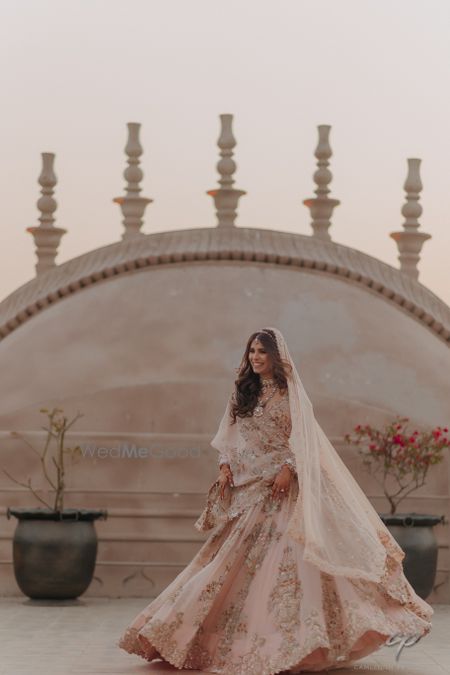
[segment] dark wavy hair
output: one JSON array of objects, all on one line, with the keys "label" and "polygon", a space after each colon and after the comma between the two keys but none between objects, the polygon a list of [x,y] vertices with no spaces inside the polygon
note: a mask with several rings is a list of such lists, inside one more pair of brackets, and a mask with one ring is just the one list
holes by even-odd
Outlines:
[{"label": "dark wavy hair", "polygon": [[247,417],[251,415],[257,403],[258,397],[261,391],[261,383],[260,376],[254,372],[249,359],[249,354],[252,343],[255,338],[263,345],[270,359],[273,370],[273,378],[281,390],[287,389],[287,377],[291,369],[289,362],[281,358],[277,345],[275,333],[269,329],[263,329],[263,331],[254,332],[249,338],[246,347],[238,372],[238,376],[235,382],[235,388],[230,413],[232,420],[231,424],[236,423],[236,417]]}]

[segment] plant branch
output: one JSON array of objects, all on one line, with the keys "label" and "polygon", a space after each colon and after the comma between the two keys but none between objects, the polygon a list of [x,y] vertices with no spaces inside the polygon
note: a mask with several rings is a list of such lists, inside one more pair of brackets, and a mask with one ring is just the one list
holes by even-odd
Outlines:
[{"label": "plant branch", "polygon": [[31,485],[31,480],[29,477],[28,482],[29,483],[24,483],[16,479],[11,475],[4,469],[3,468],[4,473],[12,480],[17,484],[21,486],[29,489],[39,501],[49,508],[53,508],[44,500],[38,495],[36,491]]}]

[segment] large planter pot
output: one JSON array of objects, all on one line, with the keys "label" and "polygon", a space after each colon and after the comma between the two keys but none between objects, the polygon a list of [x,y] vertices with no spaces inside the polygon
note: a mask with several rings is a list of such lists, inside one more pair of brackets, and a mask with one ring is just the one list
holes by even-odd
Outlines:
[{"label": "large planter pot", "polygon": [[403,561],[403,568],[405,576],[419,597],[426,599],[430,594],[433,588],[436,576],[438,551],[437,539],[432,528],[445,520],[445,516],[441,516],[412,513],[400,513],[395,515],[385,514],[378,514],[405,553],[405,557]]},{"label": "large planter pot", "polygon": [[19,587],[24,594],[33,599],[73,599],[84,593],[92,581],[97,553],[97,535],[94,524],[95,519],[107,517],[107,511],[86,509],[65,509],[59,512],[40,508],[7,508],[7,517],[15,516],[18,520],[13,539],[13,558],[15,578]]}]

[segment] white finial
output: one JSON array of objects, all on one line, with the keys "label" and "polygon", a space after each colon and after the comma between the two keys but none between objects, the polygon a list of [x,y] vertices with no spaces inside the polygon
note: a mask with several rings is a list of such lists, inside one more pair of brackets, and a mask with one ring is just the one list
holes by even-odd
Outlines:
[{"label": "white finial", "polygon": [[406,201],[401,210],[402,215],[406,218],[403,224],[403,230],[390,233],[390,237],[394,239],[397,245],[399,252],[398,259],[400,263],[400,270],[413,278],[418,279],[419,273],[417,266],[420,259],[420,252],[425,241],[432,235],[418,231],[420,224],[419,219],[423,210],[421,204],[419,203],[420,193],[423,187],[420,176],[420,169],[421,159],[413,158],[408,158],[408,173],[403,187],[406,193]]},{"label": "white finial", "polygon": [[139,139],[140,123],[128,123],[128,140],[125,148],[125,152],[128,157],[127,161],[128,165],[123,174],[127,182],[125,196],[114,198],[112,201],[120,205],[124,217],[122,221],[125,229],[121,239],[145,236],[140,230],[143,224],[143,216],[147,205],[154,200],[138,196],[141,191],[140,182],[143,177],[143,172],[139,165],[140,161],[139,159],[143,152]]},{"label": "white finial", "polygon": [[217,221],[217,226],[222,227],[230,227],[235,226],[235,220],[237,216],[237,206],[240,197],[246,194],[246,191],[238,190],[233,188],[234,180],[233,175],[236,170],[236,164],[233,158],[233,149],[236,145],[236,141],[233,135],[232,126],[233,115],[229,114],[220,114],[221,126],[221,132],[218,142],[221,158],[217,164],[217,169],[220,175],[219,184],[221,188],[210,190],[206,193],[213,197],[216,207]]},{"label": "white finial", "polygon": [[311,225],[313,232],[313,236],[323,240],[332,240],[328,230],[331,224],[331,218],[334,208],[340,204],[339,200],[327,197],[330,192],[328,186],[332,179],[332,172],[328,169],[329,163],[329,159],[332,155],[332,151],[329,142],[330,125],[318,125],[319,139],[315,152],[318,167],[314,174],[313,179],[317,186],[315,190],[316,198],[305,199],[303,202],[310,210],[312,220]]},{"label": "white finial", "polygon": [[32,234],[35,242],[37,261],[35,268],[38,275],[56,266],[55,261],[60,241],[67,230],[60,228],[54,226],[55,219],[53,215],[57,207],[57,203],[53,196],[57,180],[53,167],[55,155],[54,153],[41,153],[42,159],[42,170],[40,175],[38,181],[41,186],[41,196],[37,203],[38,208],[42,215],[39,217],[40,225],[26,228],[26,231]]}]

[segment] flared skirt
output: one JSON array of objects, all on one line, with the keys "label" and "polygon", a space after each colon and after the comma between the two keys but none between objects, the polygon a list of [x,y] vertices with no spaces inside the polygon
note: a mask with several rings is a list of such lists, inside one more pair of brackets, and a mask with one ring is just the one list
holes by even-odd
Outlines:
[{"label": "flared skirt", "polygon": [[225,675],[273,675],[284,671],[295,673],[344,667],[380,648],[392,635],[423,636],[430,631],[432,610],[428,604],[416,595],[404,576],[402,566],[388,556],[384,581],[377,583],[331,576],[303,559],[303,545],[287,535],[286,527],[298,494],[298,483],[295,477],[287,496],[273,500],[268,487],[264,497],[230,520],[215,527],[193,559],[165,590],[137,615],[117,641],[118,646],[149,661],[161,659],[180,669],[193,669]]}]

